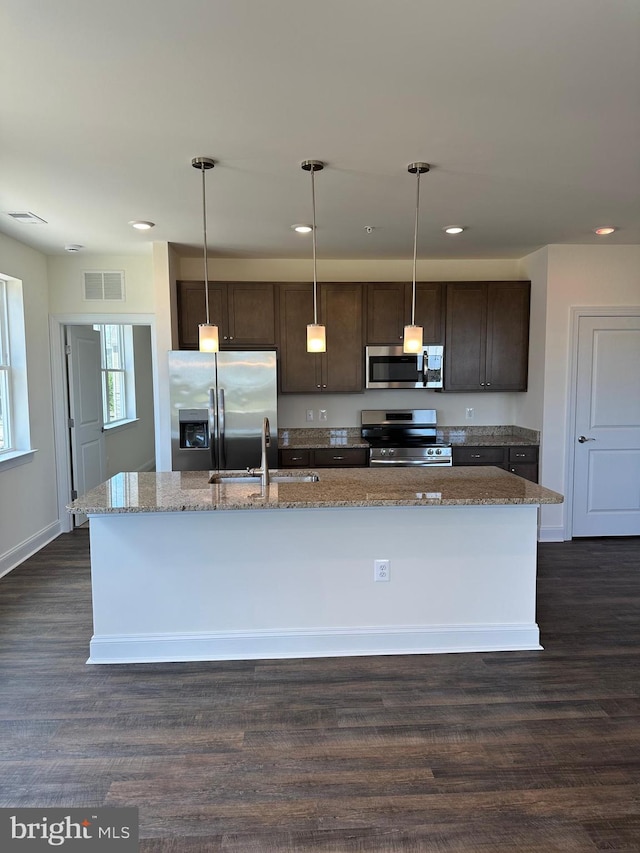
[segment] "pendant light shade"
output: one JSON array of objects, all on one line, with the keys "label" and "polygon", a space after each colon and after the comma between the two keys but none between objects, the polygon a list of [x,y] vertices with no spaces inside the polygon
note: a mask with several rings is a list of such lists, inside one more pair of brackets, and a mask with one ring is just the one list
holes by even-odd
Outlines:
[{"label": "pendant light shade", "polygon": [[202,204],[203,226],[204,283],[205,291],[206,322],[198,326],[199,338],[199,351],[210,353],[219,352],[219,333],[218,326],[210,323],[208,281],[207,231],[206,214],[206,197],[205,172],[213,168],[215,164],[214,159],[207,157],[194,157],[191,165],[202,172]]},{"label": "pendant light shade", "polygon": [[414,235],[413,268],[411,324],[404,327],[403,342],[403,353],[418,353],[422,348],[423,344],[423,327],[415,325],[416,281],[417,247],[418,232],[419,210],[420,175],[429,171],[430,167],[428,163],[422,162],[411,163],[407,168],[409,173],[416,174],[417,178],[416,191],[416,201]]},{"label": "pendant light shade", "polygon": [[307,325],[307,352],[326,352],[326,330],[325,325],[315,323]]},{"label": "pendant light shade", "polygon": [[326,330],[324,325],[318,323],[317,300],[316,244],[315,190],[314,175],[316,171],[321,171],[324,167],[324,162],[316,160],[306,160],[301,163],[301,168],[311,173],[312,199],[312,214],[313,218],[312,231],[313,257],[313,298],[314,320],[313,324],[307,324],[307,352],[326,352]]}]

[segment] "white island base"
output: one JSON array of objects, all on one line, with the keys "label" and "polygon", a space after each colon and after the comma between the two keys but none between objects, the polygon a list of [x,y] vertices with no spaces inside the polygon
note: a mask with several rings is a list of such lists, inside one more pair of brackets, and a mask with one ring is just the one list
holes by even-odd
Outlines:
[{"label": "white island base", "polygon": [[[479,506],[391,506],[167,512],[92,514],[90,524],[94,624],[89,663],[110,663],[287,658],[541,649],[535,617],[537,505],[483,505]],[[390,560],[390,581],[374,581],[374,559]]]}]

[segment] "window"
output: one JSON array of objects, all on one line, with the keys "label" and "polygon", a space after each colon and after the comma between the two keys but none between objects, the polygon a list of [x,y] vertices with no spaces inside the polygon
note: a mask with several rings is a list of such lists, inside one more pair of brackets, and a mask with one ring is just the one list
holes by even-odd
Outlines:
[{"label": "window", "polygon": [[100,332],[101,342],[101,357],[103,412],[105,426],[115,425],[135,418],[135,386],[133,356],[133,340],[132,327],[118,324],[94,325],[94,329]]},{"label": "window", "polygon": [[31,460],[35,451],[31,446],[26,355],[26,337],[24,319],[23,285],[21,280],[0,274],[0,468],[4,469]]},{"label": "window", "polygon": [[8,319],[7,288],[5,279],[0,279],[0,453],[5,453],[13,449],[12,436],[11,397],[10,357]]}]

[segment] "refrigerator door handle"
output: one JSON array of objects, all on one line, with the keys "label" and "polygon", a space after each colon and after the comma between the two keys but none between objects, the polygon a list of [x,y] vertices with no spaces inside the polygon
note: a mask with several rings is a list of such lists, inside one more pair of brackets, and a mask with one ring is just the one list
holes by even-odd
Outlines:
[{"label": "refrigerator door handle", "polygon": [[219,442],[219,450],[220,466],[222,470],[226,470],[226,447],[225,424],[225,412],[224,389],[220,388],[218,391],[218,420]]},{"label": "refrigerator door handle", "polygon": [[211,466],[212,470],[219,470],[218,459],[218,415],[216,403],[215,388],[209,388],[209,395],[208,415],[209,419],[209,445],[211,461]]}]

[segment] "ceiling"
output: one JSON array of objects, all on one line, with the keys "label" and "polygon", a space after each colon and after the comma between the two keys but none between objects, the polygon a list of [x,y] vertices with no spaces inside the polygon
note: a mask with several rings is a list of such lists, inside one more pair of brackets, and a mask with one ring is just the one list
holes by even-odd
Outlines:
[{"label": "ceiling", "polygon": [[[550,243],[640,244],[640,2],[634,0],[182,0],[2,0],[0,183],[0,231],[49,254],[64,254],[66,244],[82,244],[85,252],[127,254],[148,251],[151,240],[174,242],[182,254],[196,254],[202,246],[201,173],[190,166],[193,156],[214,157],[217,166],[207,173],[208,242],[211,256],[274,258],[310,257],[311,240],[292,231],[291,224],[311,221],[311,177],[299,167],[304,159],[321,159],[328,165],[315,176],[318,258],[407,258],[412,256],[416,177],[407,173],[407,164],[422,159],[433,167],[421,180],[419,258],[517,258]],[[48,223],[28,226],[14,221],[7,213],[32,211]],[[152,220],[157,227],[141,234],[127,225],[133,219]],[[620,230],[606,238],[594,237],[593,227],[612,224]],[[446,235],[441,228],[453,224],[467,227],[457,238]]]}]

